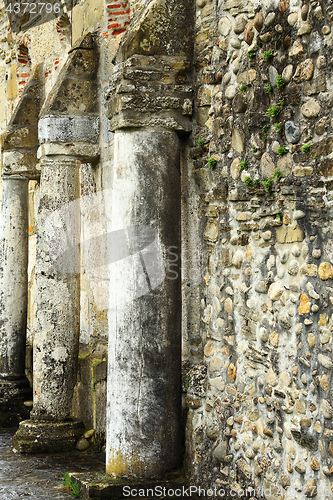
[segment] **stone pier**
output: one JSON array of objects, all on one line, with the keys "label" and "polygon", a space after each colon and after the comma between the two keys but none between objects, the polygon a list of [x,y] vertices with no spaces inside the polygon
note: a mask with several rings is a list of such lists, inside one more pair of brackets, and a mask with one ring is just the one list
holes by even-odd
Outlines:
[{"label": "stone pier", "polygon": [[[191,130],[190,118],[192,113],[191,60],[192,35],[187,23],[193,14],[189,1],[171,2],[166,10],[159,1],[153,1],[143,13],[129,36],[124,38],[120,47],[110,88],[107,95],[107,115],[110,120],[110,129],[115,132],[114,146],[112,230],[123,230],[127,238],[129,257],[110,265],[109,365],[108,375],[107,442],[106,472],[120,477],[129,476],[141,479],[162,478],[170,471],[179,468],[181,461],[181,402],[180,395],[181,339],[180,224],[180,134]],[[182,29],[183,37],[176,38],[174,20]],[[157,28],[156,19],[162,16],[162,23]],[[144,38],[148,39],[147,45],[138,42]]]}]

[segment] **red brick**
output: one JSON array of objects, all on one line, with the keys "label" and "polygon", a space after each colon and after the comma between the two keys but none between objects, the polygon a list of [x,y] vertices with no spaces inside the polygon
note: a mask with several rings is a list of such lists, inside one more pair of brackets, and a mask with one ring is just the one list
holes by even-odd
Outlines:
[{"label": "red brick", "polygon": [[113,35],[118,35],[126,31],[126,29],[124,28],[122,29],[118,29],[113,31],[112,34]]}]

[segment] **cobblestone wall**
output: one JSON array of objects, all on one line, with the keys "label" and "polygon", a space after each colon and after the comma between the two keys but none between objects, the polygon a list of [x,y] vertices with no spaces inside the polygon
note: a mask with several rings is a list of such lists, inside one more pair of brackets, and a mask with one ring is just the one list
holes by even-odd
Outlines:
[{"label": "cobblestone wall", "polygon": [[189,154],[197,187],[197,198],[204,223],[201,234],[203,245],[200,336],[189,331],[189,357],[194,363],[184,376],[184,389],[189,410],[187,432],[188,465],[194,479],[202,485],[238,491],[250,487],[258,489],[253,498],[281,499],[332,498],[333,416],[331,382],[333,368],[331,341],[333,323],[332,186],[333,173],[332,88],[332,67],[333,61],[331,28],[333,9],[331,2],[291,0],[275,1],[197,0],[196,69],[197,73],[196,127]]}]

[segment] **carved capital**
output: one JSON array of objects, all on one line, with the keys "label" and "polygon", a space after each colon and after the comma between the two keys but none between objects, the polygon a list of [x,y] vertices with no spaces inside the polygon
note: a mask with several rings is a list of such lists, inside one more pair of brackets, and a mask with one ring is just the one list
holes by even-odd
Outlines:
[{"label": "carved capital", "polygon": [[193,100],[192,73],[192,65],[190,61],[181,57],[160,57],[136,55],[117,65],[111,80],[109,88],[106,93],[106,114],[110,121],[110,130],[114,130],[129,127],[161,127],[181,131],[191,131],[192,104]]}]

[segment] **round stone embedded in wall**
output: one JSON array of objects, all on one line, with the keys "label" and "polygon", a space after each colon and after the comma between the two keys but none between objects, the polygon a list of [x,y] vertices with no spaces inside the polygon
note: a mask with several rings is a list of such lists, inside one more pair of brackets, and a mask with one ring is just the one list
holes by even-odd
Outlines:
[{"label": "round stone embedded in wall", "polygon": [[316,99],[312,98],[310,98],[306,103],[302,105],[301,110],[302,114],[307,118],[312,118],[316,117],[319,113],[321,109],[321,107],[319,103]]},{"label": "round stone embedded in wall", "polygon": [[226,17],[224,17],[220,19],[218,26],[219,33],[223,36],[228,36],[231,30],[231,24],[230,20]]},{"label": "round stone embedded in wall", "polygon": [[299,127],[298,127],[291,121],[287,121],[285,124],[285,132],[286,138],[289,143],[296,144],[298,143],[301,137],[301,133]]},{"label": "round stone embedded in wall", "polygon": [[235,20],[234,31],[237,34],[239,34],[243,32],[245,27],[247,23],[247,21],[243,14],[241,14],[237,16]]}]

